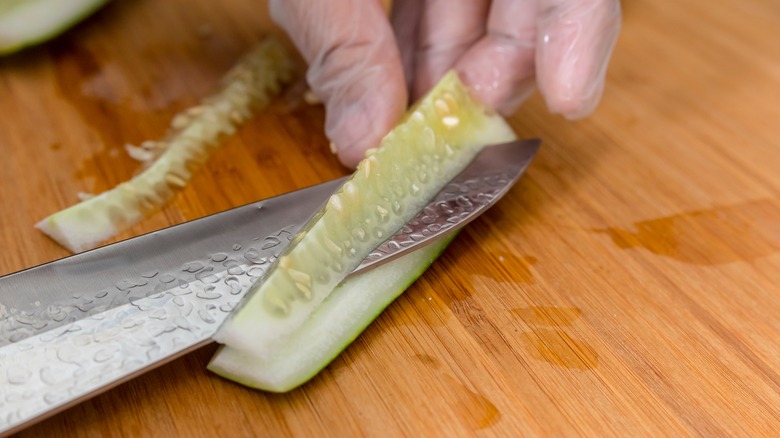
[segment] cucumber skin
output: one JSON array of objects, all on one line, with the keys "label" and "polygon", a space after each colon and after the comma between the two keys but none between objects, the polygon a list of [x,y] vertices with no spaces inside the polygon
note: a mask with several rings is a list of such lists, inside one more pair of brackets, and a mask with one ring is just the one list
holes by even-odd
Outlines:
[{"label": "cucumber skin", "polygon": [[[267,361],[254,358],[234,348],[227,346],[221,346],[208,365],[209,370],[223,377],[249,387],[275,393],[284,393],[296,388],[313,378],[342,352],[398,297],[421,276],[438,257],[455,237],[456,233],[440,241],[346,281],[336,289],[276,356]],[[334,318],[321,310],[331,302],[350,292],[348,288],[352,287],[376,271],[382,274],[415,257],[420,258],[416,270],[398,271],[396,275],[407,277],[401,286],[379,293],[366,308],[358,310],[346,316],[340,311],[335,313],[343,319]],[[326,331],[323,327],[349,323],[346,319],[360,321],[353,325],[351,332],[342,335],[323,350],[314,348],[317,341],[311,339]],[[306,349],[307,345],[296,345],[298,340],[309,343],[308,349],[301,353],[301,346]],[[302,369],[299,362],[304,362]]]},{"label": "cucumber skin", "polygon": [[[63,20],[54,24],[50,24],[45,28],[36,32],[17,38],[5,36],[0,31],[0,56],[10,55],[28,47],[40,44],[56,37],[68,30],[91,15],[107,3],[109,0],[87,0],[84,4],[82,9],[68,16]],[[7,21],[8,17],[0,17],[0,26]],[[55,5],[60,1],[71,1],[69,0],[57,0],[47,2]],[[30,3],[37,1],[31,0]]]}]

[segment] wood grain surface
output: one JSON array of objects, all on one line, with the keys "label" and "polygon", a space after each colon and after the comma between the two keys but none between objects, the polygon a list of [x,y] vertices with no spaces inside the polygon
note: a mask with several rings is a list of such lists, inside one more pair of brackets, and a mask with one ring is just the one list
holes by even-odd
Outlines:
[{"label": "wood grain surface", "polygon": [[[624,26],[609,74],[604,100],[592,118],[573,123],[547,113],[538,95],[509,119],[521,137],[540,136],[545,145],[527,174],[502,202],[466,229],[440,260],[321,374],[305,386],[286,395],[263,394],[221,379],[204,369],[214,347],[202,349],[25,430],[22,436],[455,436],[459,435],[598,436],[767,436],[776,434],[780,424],[780,58],[776,41],[780,3],[771,0],[677,1],[626,0]],[[172,115],[216,89],[218,78],[262,35],[274,31],[261,2],[246,0],[225,1],[117,1],[53,43],[0,61],[0,275],[68,255],[31,226],[38,220],[77,201],[77,192],[99,192],[129,178],[139,168],[121,146],[162,137]],[[347,174],[328,150],[321,107],[296,104],[287,96],[231,137],[168,208],[119,237],[125,238]]]}]

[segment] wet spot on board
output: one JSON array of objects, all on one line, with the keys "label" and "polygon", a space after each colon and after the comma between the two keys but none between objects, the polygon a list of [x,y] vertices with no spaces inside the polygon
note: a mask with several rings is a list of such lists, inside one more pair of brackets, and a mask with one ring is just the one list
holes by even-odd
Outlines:
[{"label": "wet spot on board", "polygon": [[[462,272],[468,275],[468,280],[449,283],[450,278],[433,279],[437,286],[437,294],[446,305],[458,315],[468,316],[474,310],[479,311],[471,296],[475,290],[488,290],[492,287],[499,291],[505,291],[508,284],[513,287],[523,284],[534,284],[536,280],[531,267],[537,262],[537,258],[533,256],[518,256],[504,251],[484,250],[476,246],[466,251],[454,251],[446,253],[442,259],[446,262],[453,260],[462,267]],[[482,283],[484,279],[494,280],[505,286],[486,286]]]},{"label": "wet spot on board", "polygon": [[522,348],[534,358],[559,366],[571,369],[588,370],[596,368],[598,364],[598,353],[588,344],[572,336],[559,328],[572,326],[581,316],[582,312],[579,308],[573,307],[543,306],[532,306],[512,309],[513,314],[519,317],[523,322],[531,327],[530,331],[519,334]]},{"label": "wet spot on board", "polygon": [[500,411],[487,397],[472,390],[451,375],[445,374],[444,379],[448,384],[455,396],[455,405],[458,417],[466,428],[473,430],[484,429],[496,423],[500,418]]},{"label": "wet spot on board", "polygon": [[429,367],[435,368],[439,368],[440,365],[439,360],[432,356],[425,354],[415,354],[413,357],[423,364]]},{"label": "wet spot on board", "polygon": [[496,423],[500,418],[501,414],[497,407],[485,396],[471,389],[454,376],[441,369],[441,365],[440,360],[430,355],[424,354],[415,354],[413,357],[421,364],[425,367],[435,369],[440,376],[441,381],[446,383],[446,389],[452,397],[454,408],[457,411],[459,419],[466,428],[473,430],[477,430],[486,428]]},{"label": "wet spot on board", "polygon": [[521,342],[523,347],[533,358],[547,362],[551,364],[571,369],[592,370],[598,366],[598,353],[590,346],[584,342],[573,337],[564,331],[544,328],[545,329],[534,329],[530,332],[521,334]]},{"label": "wet spot on board", "polygon": [[761,200],[710,209],[691,211],[676,215],[634,223],[635,232],[616,228],[597,229],[592,231],[607,234],[617,246],[624,249],[635,248],[642,248],[656,254],[672,258],[687,263],[705,265],[725,264],[740,261],[751,261],[780,251],[780,207],[776,202],[769,200]]}]

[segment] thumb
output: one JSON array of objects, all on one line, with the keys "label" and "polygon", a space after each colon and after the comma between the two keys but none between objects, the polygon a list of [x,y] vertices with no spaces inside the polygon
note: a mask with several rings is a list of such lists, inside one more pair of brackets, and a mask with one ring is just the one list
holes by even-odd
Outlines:
[{"label": "thumb", "polygon": [[326,105],[326,134],[334,145],[340,161],[352,168],[363,158],[366,149],[378,146],[381,139],[400,119],[407,105],[407,92],[399,53],[390,24],[379,0],[339,0],[311,2],[307,0],[271,0],[269,4],[272,18],[287,31],[309,65],[307,80],[315,93]]}]

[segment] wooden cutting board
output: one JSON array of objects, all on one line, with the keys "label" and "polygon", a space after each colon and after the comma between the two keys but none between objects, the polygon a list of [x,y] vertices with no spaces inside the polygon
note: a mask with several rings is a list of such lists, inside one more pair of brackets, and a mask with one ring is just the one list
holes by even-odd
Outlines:
[{"label": "wooden cutting board", "polygon": [[[567,435],[774,435],[780,424],[780,58],[777,48],[778,1],[680,0],[673,5],[649,0],[624,1],[625,20],[602,104],[592,118],[574,123],[548,114],[537,95],[510,119],[520,136],[541,136],[545,146],[524,178],[503,201],[463,232],[435,265],[314,381],[286,395],[263,394],[218,378],[204,369],[214,347],[195,352],[28,429],[24,436],[342,436]],[[261,35],[274,31],[260,1],[228,1],[117,1],[52,44],[0,61],[0,275],[68,255],[31,226],[38,220],[77,201],[77,192],[97,193],[129,178],[139,168],[121,146],[161,137],[172,115],[216,89],[218,79]],[[226,141],[188,187],[165,209],[119,237],[125,238],[347,174],[327,149],[321,108],[282,99]]]}]

